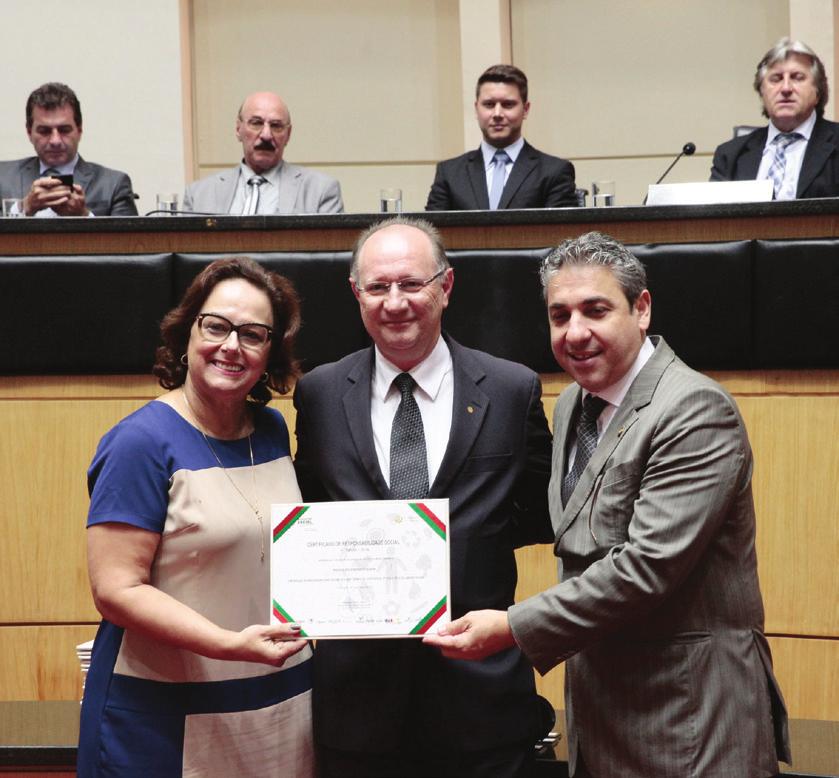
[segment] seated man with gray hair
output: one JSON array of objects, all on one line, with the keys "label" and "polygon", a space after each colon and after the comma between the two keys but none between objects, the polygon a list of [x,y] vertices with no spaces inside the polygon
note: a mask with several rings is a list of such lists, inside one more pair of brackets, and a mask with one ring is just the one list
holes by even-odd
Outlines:
[{"label": "seated man with gray hair", "polygon": [[839,196],[839,124],[824,119],[824,109],[828,99],[828,81],[823,63],[810,47],[799,41],[783,38],[759,61],[753,86],[761,97],[764,115],[770,120],[768,126],[721,144],[715,151],[710,181],[769,180],[773,181],[774,199],[783,200]]}]

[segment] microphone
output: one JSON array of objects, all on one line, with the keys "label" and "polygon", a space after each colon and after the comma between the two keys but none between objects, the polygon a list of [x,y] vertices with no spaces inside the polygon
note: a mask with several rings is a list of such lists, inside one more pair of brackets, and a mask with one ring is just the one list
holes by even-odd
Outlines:
[{"label": "microphone", "polygon": [[681,152],[680,152],[669,166],[655,183],[659,184],[676,164],[682,156],[690,156],[694,154],[696,150],[695,144],[691,142],[687,142],[682,148]]}]

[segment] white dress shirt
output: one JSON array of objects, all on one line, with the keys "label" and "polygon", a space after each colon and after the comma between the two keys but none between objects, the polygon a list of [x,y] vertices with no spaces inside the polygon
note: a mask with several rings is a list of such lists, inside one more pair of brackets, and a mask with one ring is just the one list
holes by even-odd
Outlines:
[{"label": "white dress shirt", "polygon": [[[780,200],[794,200],[796,196],[801,169],[805,152],[814,128],[817,116],[814,110],[808,119],[792,131],[802,134],[803,138],[796,141],[787,146],[785,154],[786,159],[783,183],[775,199]],[[774,157],[776,147],[773,142],[775,137],[782,132],[770,122],[768,126],[767,140],[763,152],[756,180],[763,180],[768,178],[768,172]]]},{"label": "white dress shirt", "polygon": [[[450,437],[453,407],[453,371],[451,354],[443,338],[439,337],[436,345],[427,358],[409,372],[417,384],[414,394],[422,419],[426,445],[429,485],[433,484],[443,459]],[[390,485],[390,447],[392,424],[402,396],[392,380],[403,371],[389,362],[376,347],[371,389],[371,418],[376,452],[380,468],[386,482]]]}]

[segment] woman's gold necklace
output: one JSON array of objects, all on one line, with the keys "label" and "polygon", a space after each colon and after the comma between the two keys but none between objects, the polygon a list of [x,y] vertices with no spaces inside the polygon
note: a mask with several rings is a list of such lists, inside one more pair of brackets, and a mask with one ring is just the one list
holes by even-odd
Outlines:
[{"label": "woman's gold necklace", "polygon": [[[228,480],[237,492],[251,509],[257,518],[260,529],[260,561],[264,562],[265,554],[264,531],[264,522],[262,514],[259,510],[244,493],[232,478],[217,453],[212,446],[208,437],[201,426],[195,413],[187,397],[186,391],[182,390],[185,403],[195,423],[196,427],[201,434],[214,457]],[[252,434],[247,435],[248,442],[253,486],[254,495],[257,491],[255,475],[255,466],[251,440]]]}]

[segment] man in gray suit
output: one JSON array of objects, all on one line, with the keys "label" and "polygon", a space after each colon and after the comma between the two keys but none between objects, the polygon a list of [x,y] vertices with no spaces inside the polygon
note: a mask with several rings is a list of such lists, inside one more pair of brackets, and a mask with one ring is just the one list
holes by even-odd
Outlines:
[{"label": "man in gray suit", "polygon": [[745,427],[732,398],[718,384],[684,365],[660,337],[646,337],[652,309],[643,266],[623,245],[605,235],[590,233],[562,244],[543,262],[542,277],[548,308],[553,351],[559,363],[577,381],[562,393],[555,408],[553,461],[549,498],[562,583],[503,611],[477,610],[452,623],[444,636],[426,638],[451,658],[477,659],[517,644],[542,674],[566,660],[566,708],[570,766],[573,776],[621,776],[625,778],[686,778],[774,776],[779,758],[789,762],[786,712],[763,631],[764,612],[758,584],[751,480],[753,461]]},{"label": "man in gray suit", "polygon": [[31,93],[26,103],[26,130],[37,156],[18,160],[0,162],[0,198],[22,198],[26,216],[82,216],[137,215],[131,181],[125,173],[83,160],[77,150],[82,134],[82,115],[79,101],[72,89],[62,83],[45,83]]},{"label": "man in gray suit", "polygon": [[244,158],[239,165],[204,178],[189,185],[184,196],[184,210],[205,213],[252,215],[339,213],[344,210],[339,182],[328,175],[285,162],[283,158],[284,150],[291,136],[292,126],[288,108],[279,96],[270,92],[259,92],[246,97],[239,110],[235,127],[236,137],[242,144]]}]

